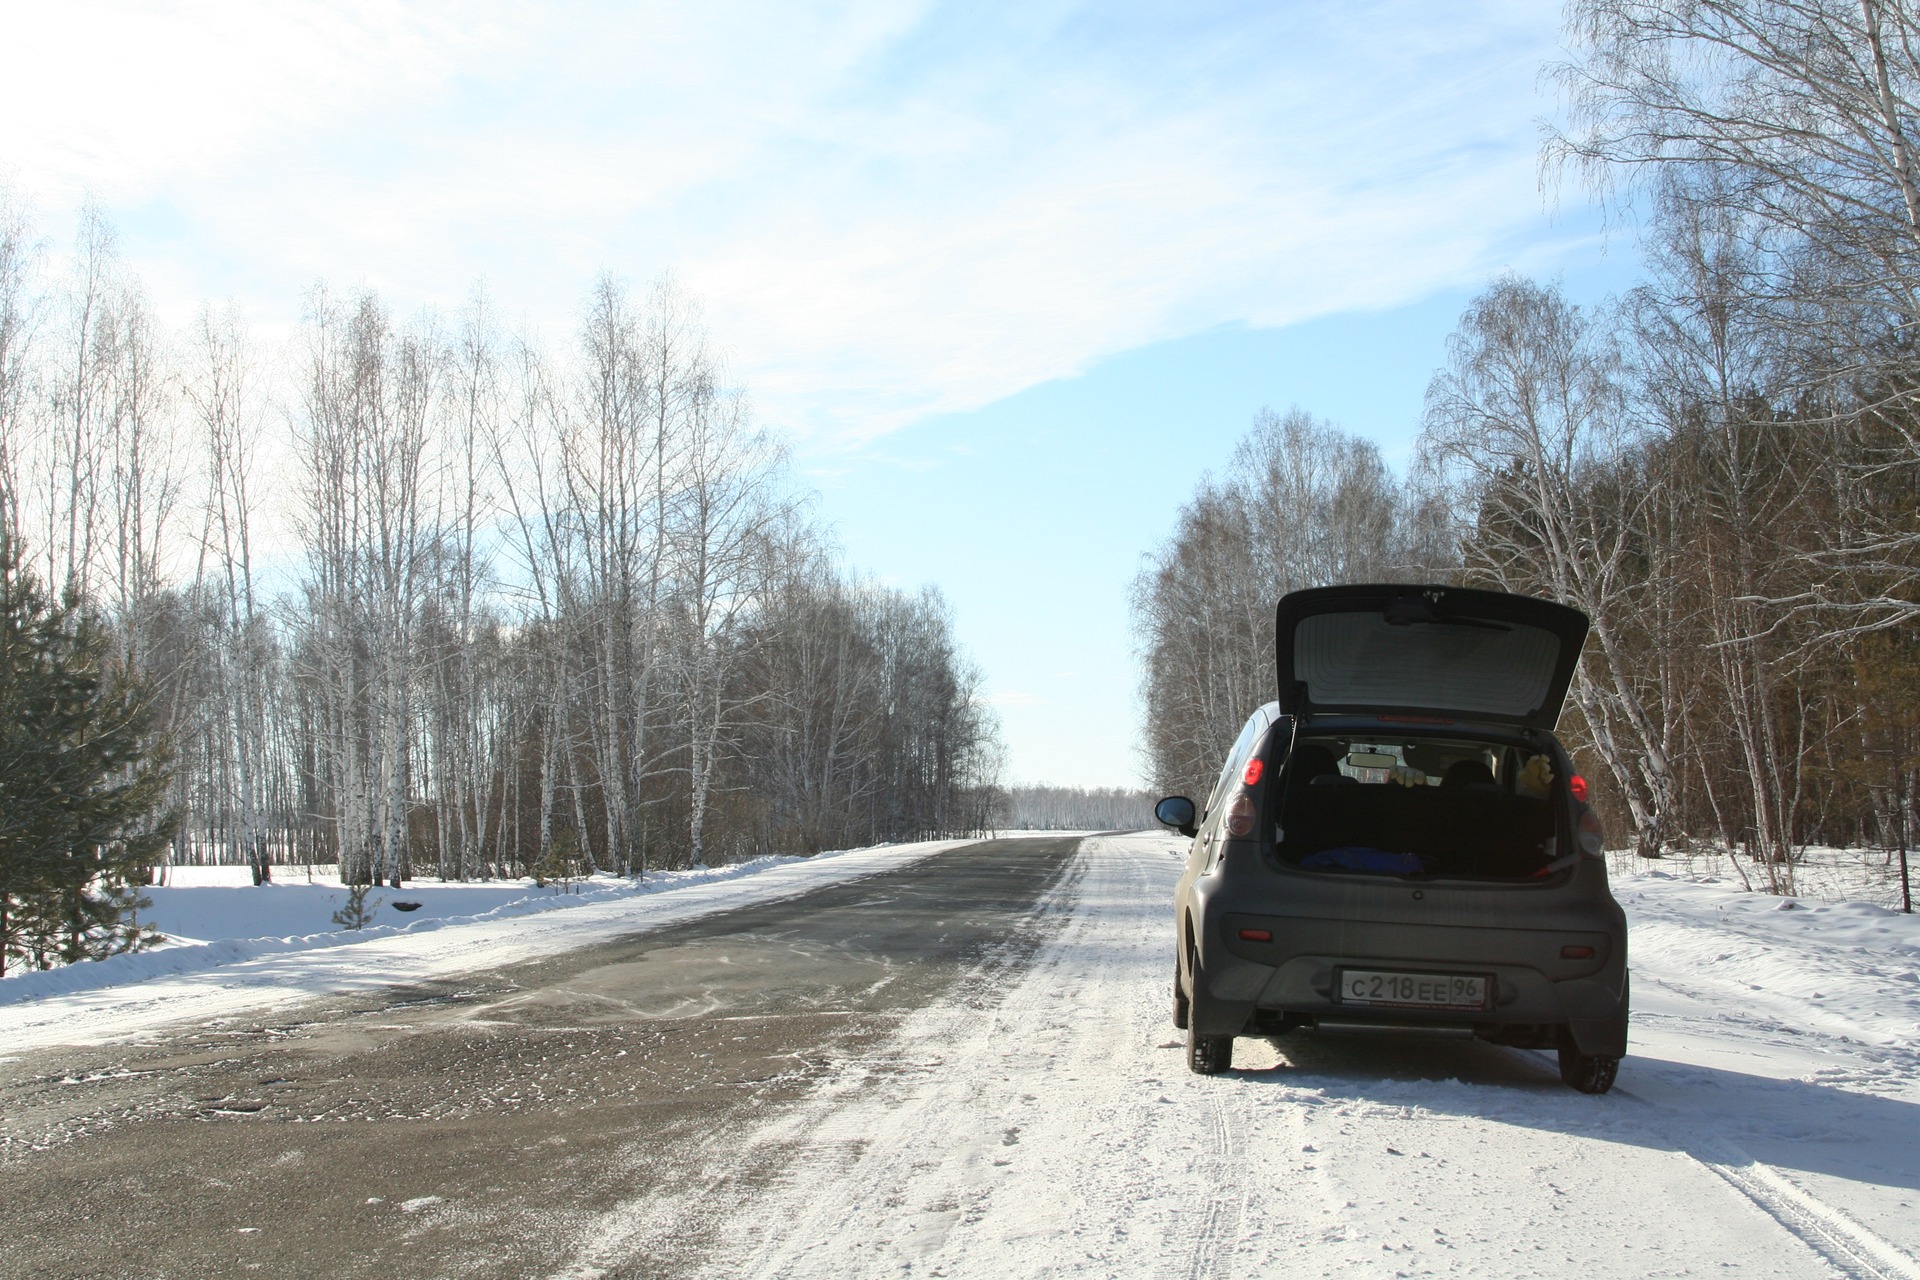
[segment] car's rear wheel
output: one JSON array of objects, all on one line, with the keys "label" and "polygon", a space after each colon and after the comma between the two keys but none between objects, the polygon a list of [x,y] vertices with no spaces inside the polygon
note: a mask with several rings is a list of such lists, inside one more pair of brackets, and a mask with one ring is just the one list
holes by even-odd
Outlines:
[{"label": "car's rear wheel", "polygon": [[1187,1031],[1186,1057],[1189,1068],[1197,1074],[1212,1075],[1229,1069],[1232,1061],[1233,1039],[1232,1035],[1202,1034],[1195,1028],[1205,1021],[1207,986],[1198,955],[1190,938],[1187,942],[1188,971],[1192,974],[1192,995],[1182,1000],[1183,993],[1176,970],[1176,1017],[1180,1011],[1179,1004],[1184,1002],[1186,1018],[1181,1024]]},{"label": "car's rear wheel", "polygon": [[1210,1075],[1226,1071],[1231,1067],[1234,1037],[1230,1036],[1199,1034],[1189,1025],[1187,1041],[1187,1061],[1190,1069],[1197,1074]]},{"label": "car's rear wheel", "polygon": [[1190,1002],[1181,984],[1181,977],[1177,960],[1172,988],[1173,1001],[1172,1008],[1172,1020],[1176,1029],[1186,1030],[1189,1026],[1190,1016]]},{"label": "car's rear wheel", "polygon": [[1561,1046],[1558,1051],[1560,1076],[1564,1083],[1581,1092],[1595,1095],[1607,1093],[1613,1086],[1619,1065],[1618,1057],[1585,1054],[1570,1046]]}]

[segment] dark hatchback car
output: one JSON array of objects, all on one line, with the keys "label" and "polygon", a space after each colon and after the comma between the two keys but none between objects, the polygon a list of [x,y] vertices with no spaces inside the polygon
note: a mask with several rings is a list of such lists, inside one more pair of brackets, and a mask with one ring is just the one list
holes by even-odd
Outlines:
[{"label": "dark hatchback car", "polygon": [[1627,1047],[1628,995],[1626,918],[1609,891],[1600,830],[1566,752],[1552,734],[1589,624],[1583,613],[1542,599],[1442,586],[1347,585],[1290,593],[1277,606],[1278,699],[1255,711],[1232,748],[1202,814],[1185,796],[1161,801],[1158,818],[1195,839],[1176,897],[1175,1024],[1186,1029],[1189,1067],[1208,1075],[1230,1067],[1235,1036],[1296,1032],[1426,1034],[1558,1051],[1561,1078],[1583,1093],[1607,1092]]}]

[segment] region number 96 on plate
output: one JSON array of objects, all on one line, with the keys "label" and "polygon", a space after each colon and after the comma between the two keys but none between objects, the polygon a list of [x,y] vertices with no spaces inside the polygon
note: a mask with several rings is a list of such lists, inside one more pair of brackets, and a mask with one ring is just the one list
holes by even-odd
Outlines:
[{"label": "region number 96 on plate", "polygon": [[1489,980],[1485,975],[1400,972],[1345,968],[1340,971],[1339,1002],[1343,1004],[1413,1008],[1479,1010],[1486,1008]]}]

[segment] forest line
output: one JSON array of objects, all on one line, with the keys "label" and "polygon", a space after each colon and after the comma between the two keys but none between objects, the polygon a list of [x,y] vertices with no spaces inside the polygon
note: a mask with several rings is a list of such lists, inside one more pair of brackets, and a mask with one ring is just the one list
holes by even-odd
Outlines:
[{"label": "forest line", "polygon": [[1647,857],[1692,842],[1749,855],[1760,885],[1791,892],[1797,853],[1811,843],[1905,849],[1912,838],[1920,773],[1920,490],[1920,193],[1908,158],[1920,76],[1920,22],[1906,3],[1740,0],[1581,0],[1568,9],[1569,61],[1546,69],[1566,92],[1566,113],[1544,147],[1547,176],[1574,175],[1639,226],[1643,280],[1623,296],[1581,307],[1556,284],[1506,274],[1469,303],[1428,389],[1412,468],[1395,478],[1375,445],[1299,411],[1261,415],[1222,472],[1202,483],[1134,586],[1152,775],[1160,790],[1200,795],[1244,715],[1273,694],[1272,603],[1287,590],[1341,581],[1449,581],[1541,595],[1580,607],[1594,622],[1561,726],[1615,836]]},{"label": "forest line", "polygon": [[144,680],[171,770],[172,861],[248,861],[263,878],[278,863],[338,862],[348,882],[645,869],[977,830],[989,821],[1002,749],[938,592],[885,589],[844,569],[776,439],[755,425],[745,393],[729,384],[694,302],[664,280],[638,295],[608,276],[592,284],[572,343],[555,351],[501,330],[481,292],[453,317],[396,321],[378,294],[312,290],[292,344],[264,350],[233,306],[206,305],[187,333],[161,324],[98,211],[83,212],[74,252],[56,264],[17,199],[0,214],[0,519],[25,572],[112,635],[111,661]]}]

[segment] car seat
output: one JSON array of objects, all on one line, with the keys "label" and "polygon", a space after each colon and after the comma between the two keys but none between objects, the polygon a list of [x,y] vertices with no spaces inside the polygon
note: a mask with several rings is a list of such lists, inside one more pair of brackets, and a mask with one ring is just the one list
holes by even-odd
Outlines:
[{"label": "car seat", "polygon": [[1450,790],[1478,786],[1497,787],[1492,771],[1483,761],[1470,758],[1456,761],[1447,768],[1442,778],[1441,787]]}]

